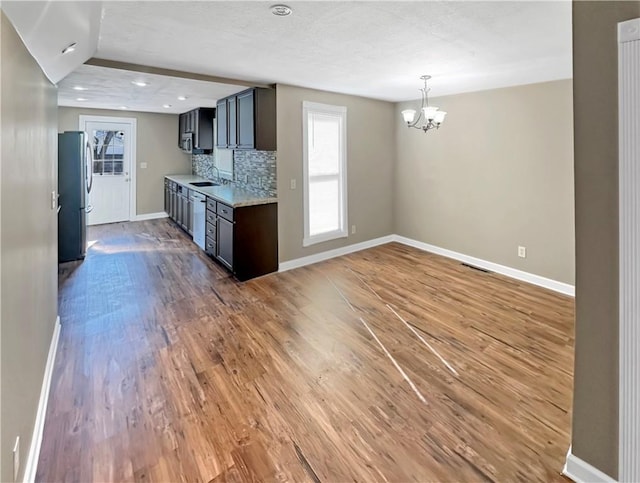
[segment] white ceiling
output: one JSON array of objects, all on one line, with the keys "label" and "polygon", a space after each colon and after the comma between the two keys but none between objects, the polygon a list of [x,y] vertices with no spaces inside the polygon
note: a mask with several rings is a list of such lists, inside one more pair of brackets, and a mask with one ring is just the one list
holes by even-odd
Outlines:
[{"label": "white ceiling", "polygon": [[[2,0],[1,6],[33,57],[37,60],[45,75],[54,83],[65,77],[79,65],[92,57],[97,47],[102,11],[102,2],[96,1],[77,2],[55,1],[12,1]],[[75,44],[75,50],[63,54],[63,50],[71,44]]]},{"label": "white ceiling", "polygon": [[[66,106],[86,107],[108,109],[119,109],[124,106],[128,110],[148,112],[181,113],[199,107],[215,107],[216,100],[244,90],[247,86],[216,83],[151,74],[146,74],[90,65],[82,65],[58,84],[58,105]],[[145,81],[148,85],[144,87],[134,85],[134,81]],[[87,90],[78,91],[73,87],[81,87]],[[186,100],[179,100],[177,96],[185,96]],[[172,107],[164,108],[165,103]]]},{"label": "white ceiling", "polygon": [[[385,2],[341,1],[285,2],[294,9],[290,17],[276,17],[268,10],[274,1],[104,1],[95,58],[112,60],[265,84],[282,83],[395,101],[419,98],[420,74],[432,74],[431,95],[436,96],[546,81],[571,77],[571,1],[429,1]],[[69,106],[78,95],[68,93],[71,86],[81,82],[91,86],[96,107],[116,108],[123,103],[139,110],[168,112],[160,106],[166,102],[175,105],[174,99],[193,81],[154,78],[151,88],[140,89],[130,84],[131,73],[83,65],[60,83],[60,102]],[[193,95],[212,101],[227,94],[221,85],[193,85]],[[94,101],[84,101],[81,105],[90,106]],[[241,89],[230,86],[233,93]],[[86,90],[81,97],[90,98]]]}]

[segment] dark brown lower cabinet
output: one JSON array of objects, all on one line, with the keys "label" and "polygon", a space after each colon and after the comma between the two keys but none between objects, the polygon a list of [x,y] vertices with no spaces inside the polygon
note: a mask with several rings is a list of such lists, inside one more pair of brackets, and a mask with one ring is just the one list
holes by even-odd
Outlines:
[{"label": "dark brown lower cabinet", "polygon": [[217,259],[233,271],[234,269],[233,251],[234,241],[234,223],[220,217],[218,218],[217,233],[217,244],[218,248]]},{"label": "dark brown lower cabinet", "polygon": [[165,179],[165,210],[169,216],[177,225],[191,235],[193,231],[192,222],[192,203],[190,199],[190,190],[187,188],[171,180]]},{"label": "dark brown lower cabinet", "polygon": [[[207,198],[207,207],[206,253],[214,258],[231,271],[238,280],[242,281],[273,272],[278,270],[277,221],[277,204],[273,203],[267,204],[233,208],[227,205]],[[211,222],[215,211],[215,224]]]},{"label": "dark brown lower cabinet", "polygon": [[170,186],[170,182],[169,180],[165,178],[164,183],[164,210],[169,216],[170,212],[170,192],[171,194]]}]

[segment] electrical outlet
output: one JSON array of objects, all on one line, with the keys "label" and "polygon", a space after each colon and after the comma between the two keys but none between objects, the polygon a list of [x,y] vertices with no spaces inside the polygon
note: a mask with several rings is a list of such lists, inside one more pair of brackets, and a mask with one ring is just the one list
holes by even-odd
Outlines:
[{"label": "electrical outlet", "polygon": [[518,256],[522,258],[526,258],[526,247],[522,246],[518,246]]},{"label": "electrical outlet", "polygon": [[295,190],[296,188],[296,179],[291,179],[290,182],[290,188],[291,190]]},{"label": "electrical outlet", "polygon": [[13,450],[13,480],[18,482],[18,478],[20,467],[20,439],[19,435],[16,439]]},{"label": "electrical outlet", "polygon": [[57,201],[56,191],[55,190],[51,192],[51,209],[54,210],[56,209]]},{"label": "electrical outlet", "polygon": [[356,232],[356,225],[354,225],[356,224],[352,225],[351,230],[351,234],[355,234]]},{"label": "electrical outlet", "polygon": [[141,162],[140,164],[140,168],[142,169],[146,169],[147,167],[147,163],[145,162]]}]

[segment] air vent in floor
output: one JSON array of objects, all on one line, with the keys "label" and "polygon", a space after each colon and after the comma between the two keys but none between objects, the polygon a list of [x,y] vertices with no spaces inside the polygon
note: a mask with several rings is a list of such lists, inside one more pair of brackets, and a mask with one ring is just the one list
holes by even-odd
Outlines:
[{"label": "air vent in floor", "polygon": [[481,272],[488,273],[492,273],[492,272],[486,269],[482,268],[469,264],[465,263],[461,263],[461,265]]}]

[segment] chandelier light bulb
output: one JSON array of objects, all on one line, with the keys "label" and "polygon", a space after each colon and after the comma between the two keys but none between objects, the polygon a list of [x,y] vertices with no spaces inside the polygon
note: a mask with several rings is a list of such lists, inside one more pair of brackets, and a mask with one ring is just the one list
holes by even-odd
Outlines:
[{"label": "chandelier light bulb", "polygon": [[423,112],[425,117],[428,121],[433,121],[437,115],[438,107],[431,106],[427,106],[423,108]]},{"label": "chandelier light bulb", "polygon": [[439,111],[435,114],[434,121],[437,124],[441,124],[444,120],[447,113],[444,111]]},{"label": "chandelier light bulb", "polygon": [[408,110],[403,110],[401,113],[406,123],[412,123],[415,117],[416,111],[412,109],[406,109]]}]

